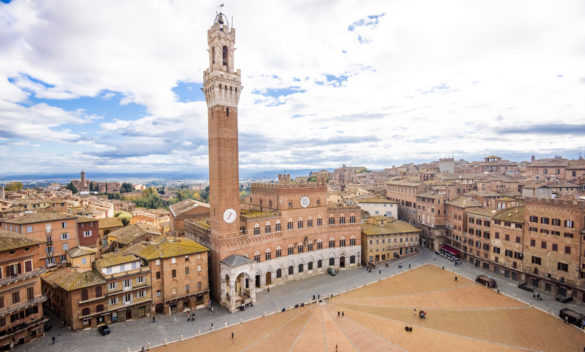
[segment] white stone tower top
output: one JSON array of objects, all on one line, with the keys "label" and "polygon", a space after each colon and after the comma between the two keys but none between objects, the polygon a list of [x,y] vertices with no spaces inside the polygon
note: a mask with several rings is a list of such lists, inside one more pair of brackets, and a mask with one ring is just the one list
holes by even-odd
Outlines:
[{"label": "white stone tower top", "polygon": [[212,107],[216,105],[221,105],[229,107],[237,107],[242,87],[240,70],[234,71],[235,29],[230,27],[226,16],[220,12],[217,15],[212,26],[208,31],[209,61],[209,68],[205,70],[203,90],[208,107]]}]

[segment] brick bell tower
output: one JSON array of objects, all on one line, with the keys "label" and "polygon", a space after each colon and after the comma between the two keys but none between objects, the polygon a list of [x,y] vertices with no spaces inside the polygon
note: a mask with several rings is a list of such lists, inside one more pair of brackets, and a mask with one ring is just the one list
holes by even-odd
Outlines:
[{"label": "brick bell tower", "polygon": [[[210,187],[210,220],[212,241],[217,243],[240,234],[239,168],[238,157],[238,103],[242,87],[240,70],[234,71],[235,29],[230,27],[226,16],[221,12],[216,15],[213,25],[208,31],[209,68],[205,70],[203,90],[208,108],[209,173]],[[217,248],[221,252],[221,245]]]}]

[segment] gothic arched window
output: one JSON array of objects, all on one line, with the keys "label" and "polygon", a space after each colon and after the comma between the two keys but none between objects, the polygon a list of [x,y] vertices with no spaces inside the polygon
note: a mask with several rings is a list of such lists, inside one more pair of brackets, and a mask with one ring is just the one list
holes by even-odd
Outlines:
[{"label": "gothic arched window", "polygon": [[228,48],[227,46],[223,46],[223,65],[228,66]]},{"label": "gothic arched window", "polygon": [[212,64],[215,64],[215,47],[212,47]]}]

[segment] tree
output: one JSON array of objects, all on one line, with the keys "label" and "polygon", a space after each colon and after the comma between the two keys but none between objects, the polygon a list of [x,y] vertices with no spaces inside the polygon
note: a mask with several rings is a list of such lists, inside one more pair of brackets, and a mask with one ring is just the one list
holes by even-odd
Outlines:
[{"label": "tree", "polygon": [[158,196],[158,194],[157,190],[153,187],[147,187],[143,192],[143,197],[146,198],[147,198],[152,195],[157,196]]},{"label": "tree", "polygon": [[72,191],[73,195],[74,194],[78,193],[78,190],[76,186],[71,182],[69,182],[66,188]]},{"label": "tree", "polygon": [[129,183],[123,182],[125,183],[122,183],[120,190],[121,193],[128,193],[133,191],[134,189],[133,185]]},{"label": "tree", "polygon": [[22,189],[23,188],[23,184],[20,182],[10,182],[12,183],[8,183],[5,188],[6,191],[17,191]]},{"label": "tree", "polygon": [[210,201],[209,200],[209,186],[207,186],[204,191],[201,191],[200,194],[201,201],[206,202]]},{"label": "tree", "polygon": [[115,217],[119,217],[122,222],[124,226],[127,226],[130,221],[132,217],[133,216],[129,213],[124,211],[120,211],[115,214]]},{"label": "tree", "polygon": [[179,201],[181,201],[187,199],[191,199],[194,197],[188,189],[184,189],[180,191],[177,196]]}]

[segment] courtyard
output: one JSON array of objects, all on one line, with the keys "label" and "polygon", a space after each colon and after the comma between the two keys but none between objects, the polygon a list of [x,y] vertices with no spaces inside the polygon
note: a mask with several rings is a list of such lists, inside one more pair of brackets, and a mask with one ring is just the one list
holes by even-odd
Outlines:
[{"label": "courtyard", "polygon": [[[195,347],[200,351],[436,351],[582,351],[585,344],[585,334],[574,326],[565,324],[560,319],[538,309],[475,283],[454,273],[437,265],[427,264],[340,295],[319,304],[312,304],[225,327],[221,326],[216,330],[191,339],[155,348],[156,352],[171,351],[190,351]],[[420,309],[427,313],[426,320],[419,317]],[[406,332],[405,326],[412,327],[412,332]],[[338,317],[338,312],[343,312],[343,316]]]}]

